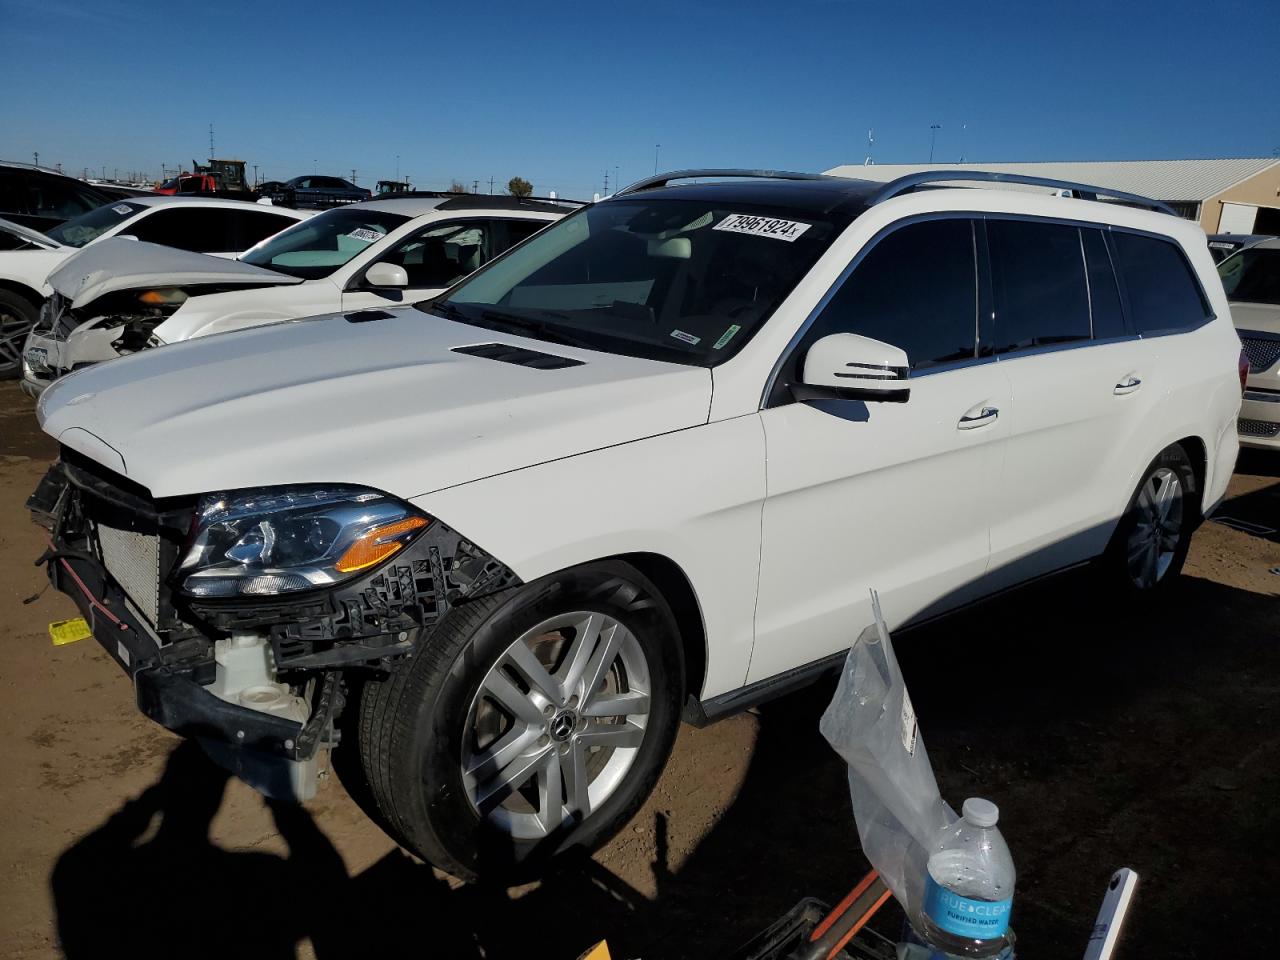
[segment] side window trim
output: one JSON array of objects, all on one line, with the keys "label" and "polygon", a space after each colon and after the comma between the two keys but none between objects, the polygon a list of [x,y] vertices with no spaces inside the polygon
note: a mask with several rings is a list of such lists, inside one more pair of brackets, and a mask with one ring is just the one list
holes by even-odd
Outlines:
[{"label": "side window trim", "polygon": [[[982,282],[981,263],[983,256],[979,251],[978,225],[985,215],[980,211],[947,211],[914,215],[891,222],[870,238],[857,252],[806,316],[780,353],[767,378],[761,396],[759,409],[766,409],[793,403],[784,383],[779,382],[782,371],[803,343],[811,328],[844,284],[873,248],[890,234],[919,223],[947,220],[964,219],[970,221],[975,255],[975,270],[977,274],[979,322],[977,332],[981,333],[981,318],[984,286]],[[995,356],[982,356],[982,342],[978,341],[978,356],[933,365],[911,373],[912,379],[988,362],[994,362]],[[985,230],[981,242],[985,249]],[[854,229],[856,221],[847,229]]]}]

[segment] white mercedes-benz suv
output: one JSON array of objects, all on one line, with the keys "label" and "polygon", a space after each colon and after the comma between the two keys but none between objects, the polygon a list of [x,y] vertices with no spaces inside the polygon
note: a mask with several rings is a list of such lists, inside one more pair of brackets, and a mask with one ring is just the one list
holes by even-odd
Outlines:
[{"label": "white mercedes-benz suv", "polygon": [[879,184],[826,176],[715,170],[658,176],[564,218],[430,301],[262,327],[148,351],[65,377],[43,393],[38,415],[63,452],[28,504],[52,538],[43,562],[135,684],[140,709],[163,725],[194,737],[260,789],[306,798],[344,703],[356,712],[355,739],[382,821],[407,848],[462,878],[534,866],[557,851],[600,842],[636,811],[664,765],[680,718],[701,724],[786,690],[834,665],[870,616],[868,588],[875,587],[891,627],[918,622],[1030,579],[1088,562],[1123,595],[1158,597],[1177,577],[1196,526],[1223,496],[1237,453],[1241,348],[1201,230],[1139,197],[1104,203],[1083,186],[952,171]]}]

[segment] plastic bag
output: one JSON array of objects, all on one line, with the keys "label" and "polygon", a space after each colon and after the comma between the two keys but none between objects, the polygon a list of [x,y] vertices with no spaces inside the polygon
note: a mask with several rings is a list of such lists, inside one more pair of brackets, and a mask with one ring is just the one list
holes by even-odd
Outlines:
[{"label": "plastic bag", "polygon": [[848,654],[835,695],[819,723],[822,734],[847,763],[854,814],[863,851],[910,917],[916,916],[922,903],[929,845],[942,828],[958,819],[953,810],[942,800],[880,608],[875,591],[871,595],[875,623],[862,631]]}]

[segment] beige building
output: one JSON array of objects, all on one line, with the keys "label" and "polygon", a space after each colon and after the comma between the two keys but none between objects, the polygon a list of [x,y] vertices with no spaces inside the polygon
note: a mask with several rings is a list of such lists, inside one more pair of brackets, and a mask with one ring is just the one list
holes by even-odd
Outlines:
[{"label": "beige building", "polygon": [[1012,173],[1090,184],[1165,201],[1184,217],[1197,220],[1207,233],[1260,233],[1280,235],[1280,157],[1220,159],[997,163],[842,165],[829,170],[829,174],[885,182],[910,173],[950,167],[976,171]]}]

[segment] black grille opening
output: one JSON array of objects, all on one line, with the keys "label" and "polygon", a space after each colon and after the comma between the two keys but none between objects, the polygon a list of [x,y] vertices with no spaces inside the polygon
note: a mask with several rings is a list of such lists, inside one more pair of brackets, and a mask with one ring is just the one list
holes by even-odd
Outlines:
[{"label": "black grille opening", "polygon": [[1280,337],[1275,339],[1251,336],[1241,336],[1241,342],[1253,372],[1261,372],[1269,370],[1280,358]]},{"label": "black grille opening", "polygon": [[1242,418],[1238,419],[1238,435],[1253,438],[1272,438],[1280,434],[1280,422]]},{"label": "black grille opening", "polygon": [[538,369],[550,370],[582,365],[582,361],[565,357],[543,353],[512,345],[499,343],[487,343],[453,348],[452,352]]}]

